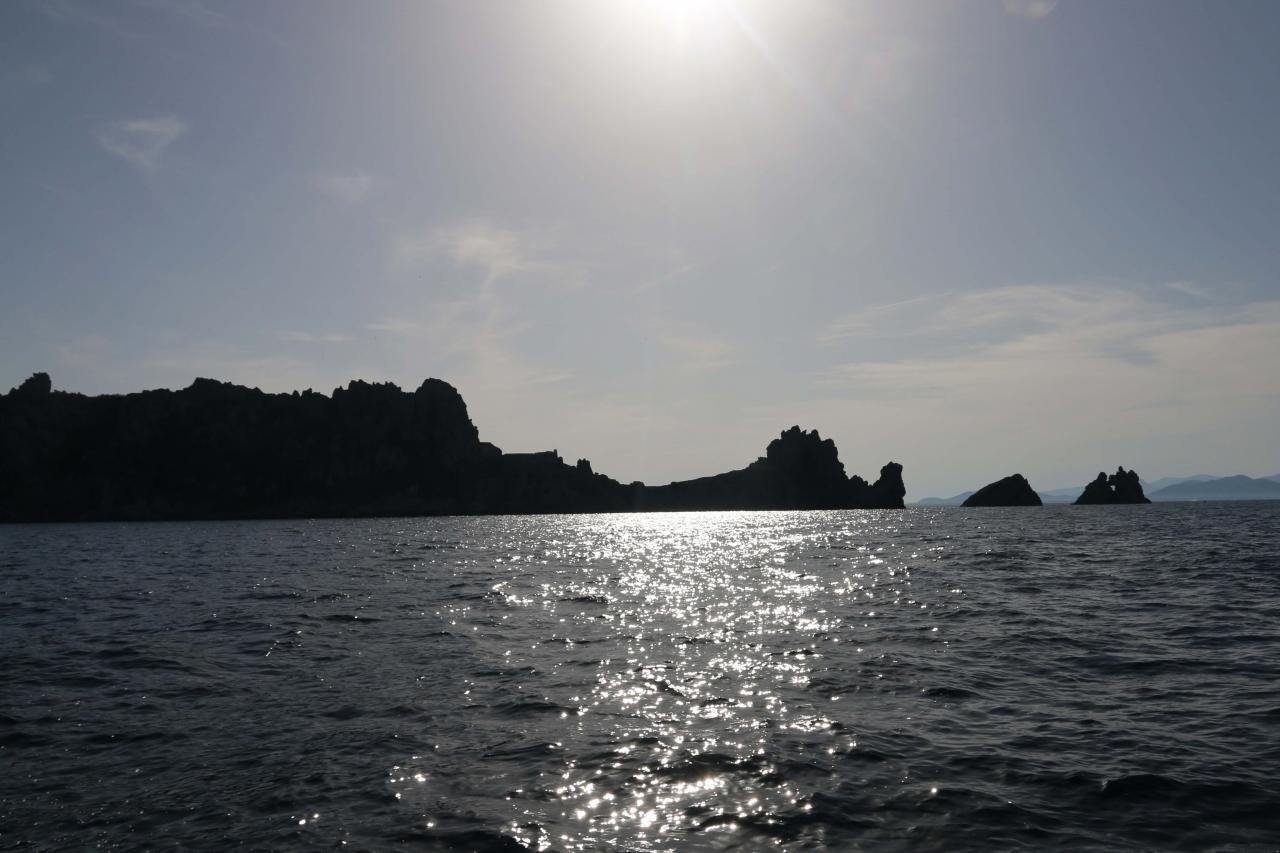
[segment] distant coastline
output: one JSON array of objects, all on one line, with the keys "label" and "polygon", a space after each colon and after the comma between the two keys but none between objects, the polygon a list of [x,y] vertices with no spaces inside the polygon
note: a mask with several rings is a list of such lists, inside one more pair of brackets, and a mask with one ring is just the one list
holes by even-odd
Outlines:
[{"label": "distant coastline", "polygon": [[[659,486],[620,482],[595,471],[585,458],[568,465],[557,452],[507,453],[480,438],[459,392],[446,382],[432,378],[410,393],[390,383],[352,382],[328,396],[310,391],[277,394],[200,378],[184,389],[95,396],[53,390],[49,375],[39,372],[0,398],[0,522],[356,517],[713,510],[904,508],[903,466],[887,462],[874,482],[846,473],[833,441],[794,425],[769,443],[764,455],[740,470]],[[1280,499],[1280,474],[1268,478],[1195,476],[1146,482],[1122,468],[1088,485],[1036,492],[1020,474],[947,498],[923,498],[910,506],[1029,506],[1072,503]],[[1118,476],[1124,495],[1114,496]]]}]

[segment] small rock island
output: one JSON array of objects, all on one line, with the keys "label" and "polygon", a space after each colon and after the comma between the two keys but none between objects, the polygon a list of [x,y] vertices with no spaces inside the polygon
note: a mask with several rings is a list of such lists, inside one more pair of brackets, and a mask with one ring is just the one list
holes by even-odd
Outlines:
[{"label": "small rock island", "polygon": [[1040,495],[1034,491],[1025,477],[1019,472],[984,486],[961,503],[963,507],[999,507],[1022,506],[1043,506]]},{"label": "small rock island", "polygon": [[1109,476],[1102,472],[1090,483],[1086,487],[1074,504],[1081,505],[1132,504],[1146,504],[1151,502],[1144,493],[1138,473],[1134,471],[1127,471],[1122,467],[1118,467],[1117,472]]},{"label": "small rock island", "polygon": [[769,443],[765,454],[742,470],[654,487],[638,482],[624,484],[594,471],[587,459],[568,465],[557,452],[507,453],[480,438],[459,392],[445,381],[427,378],[416,391],[406,392],[391,383],[352,382],[328,396],[311,391],[274,394],[209,379],[197,379],[186,389],[94,396],[54,391],[49,375],[40,372],[0,398],[0,522],[394,516],[704,510],[903,508],[905,492],[901,464],[887,463],[874,483],[846,474],[833,441],[794,425]]}]

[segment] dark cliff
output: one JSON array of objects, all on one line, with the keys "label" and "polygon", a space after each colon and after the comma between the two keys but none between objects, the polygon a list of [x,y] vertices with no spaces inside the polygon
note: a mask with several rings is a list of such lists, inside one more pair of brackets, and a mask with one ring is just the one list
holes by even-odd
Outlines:
[{"label": "dark cliff", "polygon": [[1083,505],[1094,504],[1143,504],[1151,502],[1144,494],[1139,476],[1136,471],[1126,471],[1123,467],[1119,467],[1116,473],[1109,476],[1101,471],[1095,480],[1088,484],[1075,503]]},{"label": "dark cliff", "polygon": [[555,453],[508,454],[481,440],[456,389],[431,378],[410,394],[389,383],[354,382],[328,396],[308,391],[281,395],[201,378],[181,391],[161,390],[95,397],[54,391],[47,374],[37,374],[0,399],[0,521],[105,520],[415,515],[703,509],[789,509],[902,507],[904,493],[900,464],[886,464],[875,484],[845,474],[833,443],[794,427],[770,443],[765,456],[740,471],[657,487],[621,483],[593,471],[586,459],[569,466]]},{"label": "dark cliff", "polygon": [[1042,499],[1031,487],[1028,480],[1020,474],[1016,473],[985,486],[967,498],[961,506],[970,507],[1043,506]]}]

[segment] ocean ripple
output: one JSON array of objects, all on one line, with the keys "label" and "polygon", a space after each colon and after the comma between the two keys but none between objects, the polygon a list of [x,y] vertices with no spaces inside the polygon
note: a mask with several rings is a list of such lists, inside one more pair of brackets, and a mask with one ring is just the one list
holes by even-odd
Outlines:
[{"label": "ocean ripple", "polygon": [[176,848],[653,851],[713,850],[1274,849],[1280,836],[1280,594],[1280,503],[1045,508],[1042,512],[933,508],[891,512],[718,513],[181,524],[7,526],[0,529],[6,594],[0,601],[0,850]]}]

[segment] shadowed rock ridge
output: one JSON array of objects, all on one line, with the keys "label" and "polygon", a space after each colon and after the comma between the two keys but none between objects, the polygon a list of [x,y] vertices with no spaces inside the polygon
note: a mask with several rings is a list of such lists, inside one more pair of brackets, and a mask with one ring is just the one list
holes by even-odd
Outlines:
[{"label": "shadowed rock ridge", "polygon": [[1083,505],[1092,504],[1142,504],[1151,502],[1145,495],[1137,471],[1127,471],[1122,467],[1118,467],[1117,472],[1109,476],[1101,471],[1095,480],[1088,484],[1075,503]]},{"label": "shadowed rock ridge", "polygon": [[1042,506],[1042,500],[1023,475],[1016,473],[983,487],[965,500],[961,506],[970,507]]},{"label": "shadowed rock ridge", "polygon": [[450,384],[430,378],[411,394],[390,383],[353,382],[327,396],[310,391],[276,394],[201,378],[186,388],[94,397],[53,391],[48,374],[37,374],[0,398],[0,521],[47,521],[368,516],[657,510],[887,508],[903,507],[902,466],[889,462],[874,484],[846,475],[833,442],[794,426],[769,444],[765,455],[741,470],[658,487],[621,483],[593,471],[587,459],[570,466],[556,452],[508,453],[480,440],[461,396]]}]

